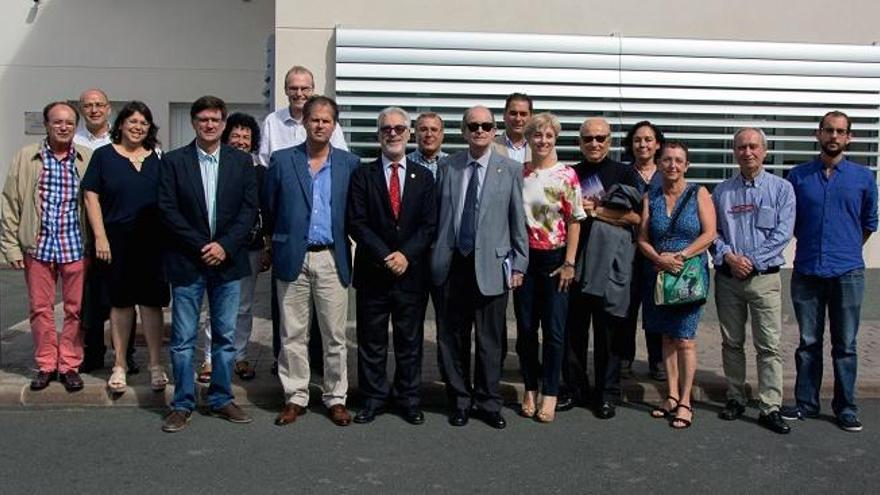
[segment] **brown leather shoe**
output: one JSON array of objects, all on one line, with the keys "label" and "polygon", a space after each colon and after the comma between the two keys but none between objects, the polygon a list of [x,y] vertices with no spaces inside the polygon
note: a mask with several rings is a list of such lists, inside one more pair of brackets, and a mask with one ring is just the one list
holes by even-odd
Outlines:
[{"label": "brown leather shoe", "polygon": [[189,422],[191,418],[191,412],[182,410],[172,410],[165,418],[163,423],[162,430],[169,433],[177,432],[183,430]]},{"label": "brown leather shoe", "polygon": [[279,414],[275,420],[275,424],[281,426],[289,424],[295,421],[300,416],[306,413],[307,409],[297,404],[287,403]]},{"label": "brown leather shoe", "polygon": [[244,424],[252,422],[252,418],[248,415],[238,406],[233,402],[229,402],[228,404],[218,409],[210,409],[210,415],[235,423]]},{"label": "brown leather shoe", "polygon": [[351,422],[352,418],[350,414],[347,410],[344,405],[340,404],[336,404],[329,409],[329,415],[331,419],[336,425],[341,426],[348,426]]}]

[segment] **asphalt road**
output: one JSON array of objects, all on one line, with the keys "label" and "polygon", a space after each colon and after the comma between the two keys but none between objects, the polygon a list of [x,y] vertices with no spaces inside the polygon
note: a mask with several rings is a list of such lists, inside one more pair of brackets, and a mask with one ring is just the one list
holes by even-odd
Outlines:
[{"label": "asphalt road", "polygon": [[317,406],[295,423],[283,428],[271,424],[276,411],[249,409],[255,420],[251,425],[234,425],[212,417],[197,415],[185,431],[171,435],[160,431],[162,411],[135,409],[40,410],[0,410],[0,477],[3,493],[276,493],[647,493],[874,493],[880,481],[880,426],[872,419],[880,416],[880,400],[862,402],[863,433],[845,433],[825,419],[798,422],[789,436],[777,436],[749,421],[722,422],[709,407],[697,407],[694,428],[675,432],[662,420],[652,420],[645,409],[621,408],[616,419],[600,422],[581,409],[561,414],[553,424],[545,425],[516,417],[511,410],[504,410],[510,426],[500,432],[474,420],[464,428],[449,427],[441,411],[430,411],[424,426],[410,426],[394,415],[380,416],[374,424],[335,427]]}]

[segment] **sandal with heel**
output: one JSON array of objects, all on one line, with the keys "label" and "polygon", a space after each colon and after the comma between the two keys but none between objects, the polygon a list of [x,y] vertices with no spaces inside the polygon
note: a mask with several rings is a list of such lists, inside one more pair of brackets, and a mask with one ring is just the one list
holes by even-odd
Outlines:
[{"label": "sandal with heel", "polygon": [[676,413],[676,416],[670,422],[670,427],[680,430],[689,428],[692,424],[693,420],[693,409],[689,405],[683,404],[678,404],[674,410],[676,411],[682,408],[687,410],[692,414],[690,419],[679,417]]},{"label": "sandal with heel", "polygon": [[[677,407],[679,403],[679,399],[674,397],[668,394],[662,405],[654,408],[651,410],[650,415],[654,418],[658,419],[662,419],[669,418]],[[663,407],[666,401],[672,402],[672,409],[667,409]]]},{"label": "sandal with heel", "polygon": [[151,389],[155,392],[159,392],[164,391],[169,381],[167,375],[161,365],[156,365],[149,368],[151,380],[150,379]]},{"label": "sandal with heel", "polygon": [[117,394],[121,394],[125,392],[127,388],[126,373],[126,369],[120,366],[114,366],[110,377],[107,383],[107,387],[110,392]]}]

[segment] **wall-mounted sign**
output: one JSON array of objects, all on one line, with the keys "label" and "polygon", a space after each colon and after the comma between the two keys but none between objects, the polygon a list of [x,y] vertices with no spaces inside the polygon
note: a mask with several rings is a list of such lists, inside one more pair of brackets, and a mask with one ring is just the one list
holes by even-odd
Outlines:
[{"label": "wall-mounted sign", "polygon": [[24,118],[25,122],[24,130],[26,135],[45,135],[45,129],[43,119],[42,112],[25,112]]}]

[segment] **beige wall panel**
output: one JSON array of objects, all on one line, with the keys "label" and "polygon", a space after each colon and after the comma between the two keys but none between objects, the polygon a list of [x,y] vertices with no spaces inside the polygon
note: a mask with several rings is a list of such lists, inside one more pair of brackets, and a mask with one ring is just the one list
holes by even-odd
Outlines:
[{"label": "beige wall panel", "polygon": [[286,73],[293,65],[301,65],[310,69],[315,75],[316,93],[333,95],[334,91],[335,40],[333,40],[334,32],[333,27],[323,29],[277,29],[276,33],[275,100],[276,107],[288,105],[288,101],[283,90],[283,80]]}]

